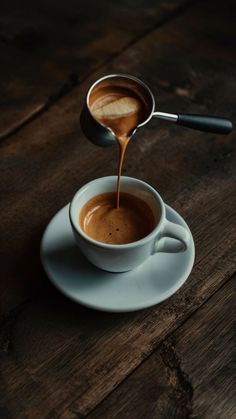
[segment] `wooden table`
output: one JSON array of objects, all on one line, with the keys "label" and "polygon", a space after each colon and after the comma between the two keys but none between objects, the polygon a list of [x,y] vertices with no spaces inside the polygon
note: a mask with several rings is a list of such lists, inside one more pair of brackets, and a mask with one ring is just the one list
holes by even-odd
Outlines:
[{"label": "wooden table", "polygon": [[0,134],[1,140],[1,181],[2,275],[0,298],[2,321],[0,339],[0,419],[7,419],[65,419],[85,418],[148,419],[194,418],[225,419],[236,418],[233,320],[235,303],[235,224],[236,192],[235,130],[228,136],[220,136],[193,131],[155,120],[144,127],[130,143],[123,173],[147,181],[160,191],[166,202],[182,214],[191,228],[196,246],[196,261],[189,279],[177,293],[162,304],[143,311],[126,314],[107,314],[86,309],[66,299],[49,282],[40,264],[39,249],[42,233],[52,216],[71,199],[76,190],[89,180],[116,172],[117,148],[100,149],[88,142],[80,131],[79,116],[86,90],[94,80],[107,73],[126,72],[144,79],[153,89],[160,110],[225,115],[236,121],[236,41],[234,1],[148,0],[110,2],[89,0],[85,2],[31,1],[18,2],[13,0],[0,4],[1,106]]}]

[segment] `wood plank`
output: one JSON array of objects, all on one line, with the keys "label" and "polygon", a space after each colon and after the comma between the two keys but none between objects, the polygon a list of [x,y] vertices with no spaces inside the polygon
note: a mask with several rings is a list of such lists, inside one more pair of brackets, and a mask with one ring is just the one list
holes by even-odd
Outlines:
[{"label": "wood plank", "polygon": [[[166,336],[174,330],[235,272],[235,232],[234,227],[235,205],[235,132],[227,137],[218,137],[190,131],[155,121],[141,131],[130,145],[125,173],[146,180],[160,191],[169,204],[173,205],[189,222],[195,239],[197,256],[194,271],[184,287],[170,299],[159,306],[142,312],[124,315],[103,314],[84,309],[60,296],[49,284],[39,267],[38,249],[41,234],[49,218],[69,200],[77,188],[93,177],[114,173],[116,166],[115,157],[116,149],[99,149],[87,142],[79,132],[78,115],[83,95],[91,80],[76,89],[42,116],[2,145],[1,150],[5,163],[4,184],[5,188],[4,203],[1,209],[5,231],[4,263],[6,268],[1,295],[2,312],[6,314],[20,303],[40,285],[40,291],[13,314],[2,327],[1,358],[2,380],[2,407],[9,415],[17,413],[17,417],[54,417],[69,414],[71,405],[78,416],[87,414],[150,354]],[[225,5],[214,3],[214,21],[210,20],[212,3],[202,13],[203,3],[197,3],[193,8],[170,24],[139,42],[96,75],[116,69],[129,72],[149,78],[161,105],[181,107],[197,111],[211,107],[216,113],[231,109],[231,115],[235,117],[235,99],[233,78],[235,74],[234,57],[235,52],[229,43],[227,48],[220,47],[216,36],[208,37],[197,50],[203,32],[212,33],[216,23],[227,44],[231,38],[232,27]],[[225,66],[231,64],[231,75],[225,74]],[[184,66],[180,51],[189,59]],[[166,65],[172,56],[172,65]],[[193,77],[193,68],[197,75]]]},{"label": "wood plank", "polygon": [[[169,338],[129,377],[86,418],[91,419],[105,419],[134,418],[138,419],[155,418],[161,419],[168,418],[183,419],[191,417],[197,418],[232,419],[236,417],[235,387],[236,377],[234,358],[235,337],[234,333],[235,315],[235,276],[226,284]],[[76,408],[72,405],[68,409],[65,416],[71,419],[76,418]]]},{"label": "wood plank", "polygon": [[17,128],[49,107],[56,100],[69,91],[95,69],[124,49],[136,39],[160,24],[190,0],[167,0],[160,2],[149,0],[144,4],[142,0],[136,0],[135,5],[135,18],[130,3],[124,0],[111,4],[103,0],[96,2],[89,0],[80,2],[72,0],[64,2],[42,0],[36,3],[28,0],[21,2],[14,0],[6,2],[2,1],[0,5],[0,83],[1,99],[0,138],[4,138]]},{"label": "wood plank", "polygon": [[[2,183],[2,196],[1,209],[4,225],[4,263],[3,269],[6,280],[1,285],[1,312],[6,313],[28,297],[44,278],[40,269],[38,250],[42,232],[52,215],[70,200],[76,190],[86,182],[96,177],[112,174],[116,172],[117,148],[100,149],[90,144],[81,133],[79,127],[79,114],[85,94],[91,79],[57,104],[48,112],[5,143],[1,148],[3,162],[1,179]],[[235,62],[231,60],[235,55],[235,50],[231,48],[219,48],[217,39],[209,37],[197,54],[196,45],[196,35],[192,36],[193,28],[209,28],[208,16],[211,12],[211,7],[202,14],[202,5],[200,4],[173,23],[147,37],[97,74],[98,76],[110,71],[125,71],[149,77],[154,91],[159,99],[160,109],[171,110],[177,108],[198,112],[205,110],[210,97],[212,111],[230,115],[235,119],[235,107],[233,103],[236,96],[234,79],[236,75]],[[222,187],[227,194],[227,187],[233,188],[232,179],[234,167],[235,133],[225,138],[192,131],[169,124],[154,121],[141,130],[130,144],[124,169],[124,173],[144,179],[158,189],[165,199],[185,216],[192,227],[191,199],[198,211],[205,199],[218,199],[211,188],[215,188],[220,195]],[[231,38],[231,26],[226,6],[224,12],[225,20],[222,20],[222,13],[220,3],[217,10],[215,5],[215,19],[212,23],[213,29],[219,22],[226,45]],[[188,97],[179,96],[175,91],[187,87]],[[182,49],[189,61],[184,68],[180,55]],[[164,75],[169,87],[160,89],[160,82]],[[170,60],[170,50],[176,65],[168,65],[167,56]],[[231,75],[225,74],[224,65],[231,65]],[[177,74],[181,74],[182,80],[177,84]],[[30,263],[26,265],[24,258],[26,254]],[[169,40],[176,39],[176,46]],[[194,228],[203,228],[201,223]],[[201,42],[201,32],[197,33]],[[146,50],[146,60],[142,60]],[[197,75],[193,77],[193,68]],[[130,56],[137,57],[131,61]],[[203,217],[199,222],[204,223]],[[162,70],[166,67],[166,73]]]},{"label": "wood plank", "polygon": [[[213,236],[204,247],[205,230],[196,236],[199,263],[195,267],[190,279],[178,293],[162,305],[143,312],[126,315],[108,315],[83,309],[60,296],[53,288],[45,287],[37,297],[23,307],[7,326],[3,327],[6,336],[2,343],[2,353],[1,366],[3,379],[2,402],[4,406],[11,406],[12,412],[17,411],[20,418],[33,413],[35,417],[47,417],[54,408],[57,413],[66,410],[73,400],[73,409],[85,415],[100,401],[154,350],[158,343],[208,298],[227,278],[235,267],[233,259],[234,249],[233,239],[234,235],[228,227],[232,221],[230,211],[226,215],[227,221],[222,227],[221,233],[227,236],[227,242],[215,249],[215,241],[219,241],[211,227],[208,234]],[[220,224],[220,218],[210,217],[207,211],[198,215],[209,220],[209,224],[205,223],[206,229],[214,223]],[[192,216],[196,215],[195,207],[191,207]],[[225,199],[225,205],[229,206],[229,200]],[[209,210],[214,213],[215,206]]]}]

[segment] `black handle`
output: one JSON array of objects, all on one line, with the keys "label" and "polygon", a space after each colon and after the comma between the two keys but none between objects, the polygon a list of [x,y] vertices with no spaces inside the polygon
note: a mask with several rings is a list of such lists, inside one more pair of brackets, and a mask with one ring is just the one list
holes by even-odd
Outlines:
[{"label": "black handle", "polygon": [[231,132],[233,127],[233,125],[231,121],[227,119],[222,117],[208,116],[198,115],[182,114],[178,114],[178,118],[176,122],[177,124],[191,128],[203,131],[220,134],[227,134]]}]

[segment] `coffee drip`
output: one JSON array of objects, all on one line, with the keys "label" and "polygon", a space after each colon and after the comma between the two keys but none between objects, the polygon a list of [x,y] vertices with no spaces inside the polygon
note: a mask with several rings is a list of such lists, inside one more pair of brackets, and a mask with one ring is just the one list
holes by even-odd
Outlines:
[{"label": "coffee drip", "polygon": [[125,153],[132,134],[137,127],[148,115],[148,107],[141,94],[130,86],[114,85],[110,82],[100,88],[99,86],[92,92],[90,100],[90,110],[95,119],[100,123],[111,129],[114,134],[119,145],[119,155],[116,205],[118,209],[120,205],[120,180]]}]

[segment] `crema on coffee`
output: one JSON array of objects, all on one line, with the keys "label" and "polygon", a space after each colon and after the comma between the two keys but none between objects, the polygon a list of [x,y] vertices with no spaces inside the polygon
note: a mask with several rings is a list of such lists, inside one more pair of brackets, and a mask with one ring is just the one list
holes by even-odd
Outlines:
[{"label": "crema on coffee", "polygon": [[151,208],[141,199],[136,196],[122,192],[120,194],[120,205],[118,209],[116,206],[116,192],[107,192],[94,197],[85,204],[80,213],[79,222],[82,229],[88,236],[100,242],[112,244],[125,244],[137,241],[145,237],[155,228],[156,222]]}]

